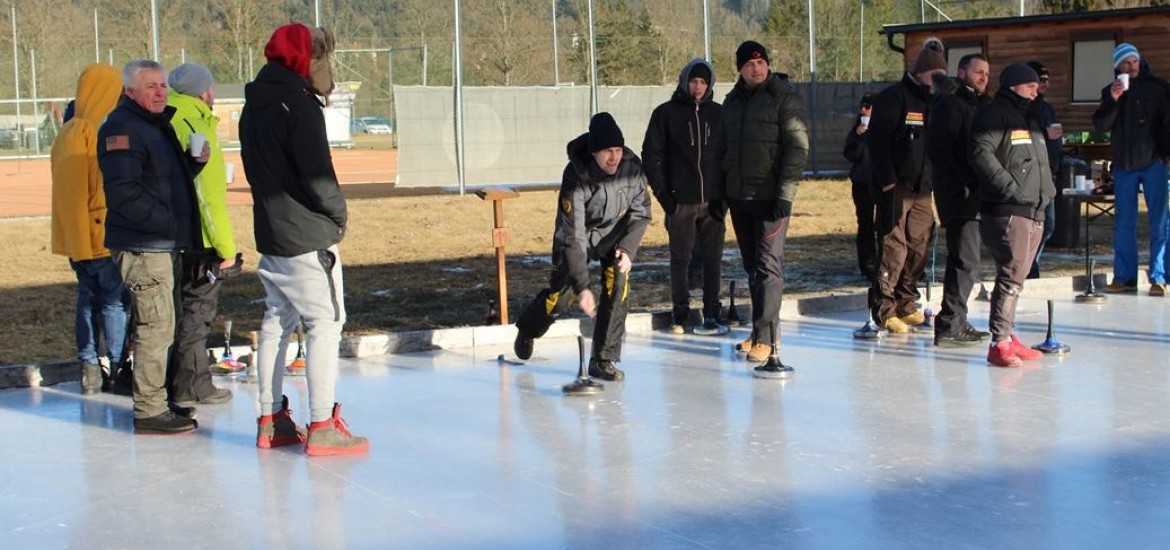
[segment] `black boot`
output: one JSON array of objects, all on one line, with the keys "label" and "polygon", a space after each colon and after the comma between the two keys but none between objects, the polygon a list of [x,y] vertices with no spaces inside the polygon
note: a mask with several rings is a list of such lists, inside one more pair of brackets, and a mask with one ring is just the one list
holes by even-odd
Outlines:
[{"label": "black boot", "polygon": [[602,360],[592,359],[589,364],[588,373],[590,377],[597,378],[608,381],[623,381],[625,376],[623,371],[615,366],[614,361],[608,360]]}]

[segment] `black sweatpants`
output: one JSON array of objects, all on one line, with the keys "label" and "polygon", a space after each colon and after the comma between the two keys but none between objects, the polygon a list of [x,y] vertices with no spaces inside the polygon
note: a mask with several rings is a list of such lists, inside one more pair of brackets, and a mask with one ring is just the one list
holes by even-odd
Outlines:
[{"label": "black sweatpants", "polygon": [[195,252],[179,253],[176,276],[175,297],[177,319],[175,339],[167,369],[167,387],[171,402],[194,401],[209,396],[216,391],[209,369],[210,365],[206,347],[206,340],[217,311],[217,301],[221,281],[211,282],[206,275],[220,260],[213,253]]},{"label": "black sweatpants", "polygon": [[961,220],[952,220],[945,230],[945,236],[947,251],[947,258],[944,277],[941,309],[935,320],[935,335],[955,335],[967,325],[968,303],[969,297],[976,281],[980,263],[982,241],[980,235],[980,222],[976,220]]},{"label": "black sweatpants", "polygon": [[875,221],[877,205],[871,196],[868,182],[852,181],[852,196],[857,224],[857,232],[855,240],[859,272],[868,280],[872,280],[876,273],[878,268],[876,256],[876,232]]},{"label": "black sweatpants", "polygon": [[[778,320],[783,294],[783,259],[786,235],[790,217],[773,219],[774,200],[739,200],[729,199],[728,204],[744,268],[748,276],[752,300],[753,341],[775,343],[779,342],[779,329]],[[777,336],[777,342],[770,342],[773,327]]]},{"label": "black sweatpants", "polygon": [[668,226],[670,257],[671,295],[674,322],[681,323],[685,322],[690,310],[690,297],[688,285],[688,268],[697,242],[702,260],[703,318],[717,319],[721,306],[719,301],[722,257],[725,235],[725,223],[711,216],[706,203],[695,204],[679,204]]},{"label": "black sweatpants", "polygon": [[[622,344],[624,337],[629,295],[629,276],[618,271],[611,248],[610,254],[602,256],[601,292],[598,300],[597,313],[595,318],[591,359],[620,361]],[[540,292],[527,306],[515,324],[519,332],[531,338],[539,338],[545,334],[557,317],[574,304],[572,289],[564,265],[558,263],[554,268],[548,287]]]}]

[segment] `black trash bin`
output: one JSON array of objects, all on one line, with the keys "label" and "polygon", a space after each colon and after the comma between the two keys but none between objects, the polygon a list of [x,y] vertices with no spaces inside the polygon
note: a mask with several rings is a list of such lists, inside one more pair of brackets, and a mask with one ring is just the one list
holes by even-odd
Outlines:
[{"label": "black trash bin", "polygon": [[1075,176],[1080,175],[1088,175],[1088,166],[1086,162],[1078,158],[1065,156],[1062,162],[1060,173],[1056,183],[1057,193],[1055,199],[1055,221],[1054,232],[1046,246],[1064,248],[1080,247],[1081,225],[1081,214],[1078,201],[1074,197],[1063,195],[1063,189],[1075,188]]}]

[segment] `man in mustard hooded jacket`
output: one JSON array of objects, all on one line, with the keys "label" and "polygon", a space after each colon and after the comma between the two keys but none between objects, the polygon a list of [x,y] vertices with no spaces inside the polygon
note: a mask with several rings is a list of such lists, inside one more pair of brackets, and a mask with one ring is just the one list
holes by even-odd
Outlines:
[{"label": "man in mustard hooded jacket", "polygon": [[[78,79],[74,116],[62,128],[52,147],[51,156],[52,187],[51,244],[53,253],[68,257],[78,281],[76,320],[77,355],[82,367],[82,394],[94,394],[102,389],[104,374],[98,360],[97,328],[95,324],[95,311],[100,319],[111,370],[122,367],[129,373],[128,366],[124,366],[127,323],[126,291],[117,265],[104,245],[106,206],[102,174],[97,163],[97,130],[122,95],[121,72],[107,64],[93,64],[85,68]],[[121,376],[122,384],[128,390],[129,376]]]},{"label": "man in mustard hooded jacket", "polygon": [[205,66],[195,63],[183,63],[168,74],[168,104],[177,110],[170,121],[184,150],[189,150],[193,133],[206,137],[210,152],[208,162],[195,180],[195,192],[202,231],[202,245],[180,253],[177,291],[181,308],[167,373],[167,384],[171,402],[181,407],[192,407],[198,404],[217,404],[229,401],[233,395],[230,390],[216,387],[212,381],[206,347],[206,339],[216,314],[219,289],[223,275],[239,273],[237,249],[227,208],[227,169],[217,136],[218,118],[212,110],[215,98],[213,77]]}]

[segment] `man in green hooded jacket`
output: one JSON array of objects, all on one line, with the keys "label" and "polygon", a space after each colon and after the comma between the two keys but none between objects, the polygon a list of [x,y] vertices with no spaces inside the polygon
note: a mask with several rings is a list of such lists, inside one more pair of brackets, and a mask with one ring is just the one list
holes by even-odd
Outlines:
[{"label": "man in green hooded jacket", "polygon": [[168,366],[167,386],[171,401],[181,407],[192,407],[197,404],[217,404],[229,401],[232,396],[230,390],[217,388],[212,381],[206,345],[206,339],[216,313],[219,288],[223,277],[238,273],[240,266],[226,199],[229,171],[218,142],[217,131],[219,120],[212,108],[215,99],[213,78],[209,70],[198,63],[183,63],[168,74],[168,104],[177,110],[171,123],[184,150],[190,150],[193,136],[202,135],[210,150],[210,157],[202,172],[195,179],[195,189],[203,241],[180,255],[177,292],[181,305],[175,340]]}]

